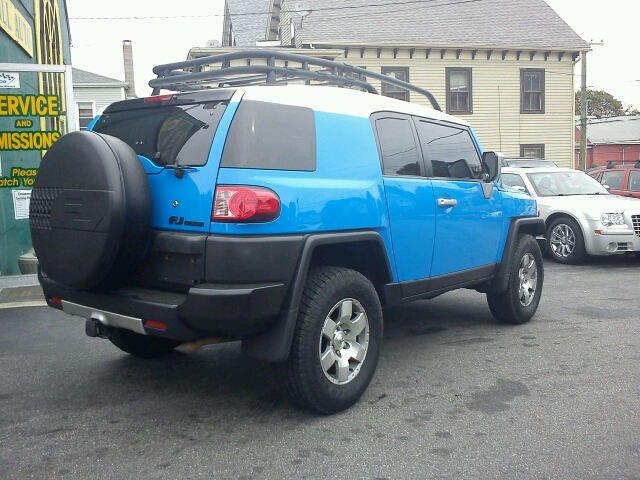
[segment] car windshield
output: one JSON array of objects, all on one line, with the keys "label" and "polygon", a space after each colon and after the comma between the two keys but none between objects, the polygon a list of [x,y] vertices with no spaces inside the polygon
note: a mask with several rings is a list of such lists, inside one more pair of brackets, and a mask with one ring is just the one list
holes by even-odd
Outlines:
[{"label": "car windshield", "polygon": [[557,196],[582,195],[608,195],[609,193],[603,186],[594,179],[583,172],[579,171],[559,171],[557,172],[544,172],[528,173],[527,175],[534,187],[538,195],[542,197]]}]

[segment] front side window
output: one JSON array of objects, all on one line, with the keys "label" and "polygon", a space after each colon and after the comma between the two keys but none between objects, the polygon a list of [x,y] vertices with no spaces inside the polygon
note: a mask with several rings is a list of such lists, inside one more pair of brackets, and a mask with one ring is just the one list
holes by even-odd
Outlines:
[{"label": "front side window", "polygon": [[544,144],[534,144],[532,145],[520,145],[520,156],[524,158],[531,158],[544,159]]},{"label": "front side window", "polygon": [[409,119],[396,118],[388,117],[375,120],[375,125],[379,143],[383,167],[383,175],[402,175],[417,176],[421,175],[418,151]]},{"label": "front side window", "polygon": [[613,189],[620,189],[623,176],[624,172],[621,170],[614,170],[612,171],[607,171],[603,172],[599,180],[602,185],[606,185]]},{"label": "front side window", "polygon": [[[382,82],[382,95],[406,101],[410,101],[409,91],[401,87]],[[409,67],[382,67],[381,74],[386,75],[408,83],[409,81]]]},{"label": "front side window", "polygon": [[86,130],[89,124],[94,117],[94,106],[92,102],[77,102],[78,118],[78,123],[80,130]]},{"label": "front side window", "polygon": [[545,74],[544,70],[530,69],[521,69],[521,113],[544,113],[544,101],[545,79]]},{"label": "front side window", "polygon": [[446,68],[447,97],[447,112],[454,114],[467,114],[472,112],[471,99],[471,68],[466,68],[462,69],[458,68]]},{"label": "front side window", "polygon": [[427,163],[430,163],[432,170],[432,176],[437,177],[467,179],[482,179],[481,161],[472,138],[467,130],[451,126],[432,123],[418,119],[416,126],[420,143]]}]

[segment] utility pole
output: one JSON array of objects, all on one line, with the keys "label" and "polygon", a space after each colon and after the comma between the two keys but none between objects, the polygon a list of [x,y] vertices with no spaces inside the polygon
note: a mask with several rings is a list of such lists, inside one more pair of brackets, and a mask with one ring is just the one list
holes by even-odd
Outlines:
[{"label": "utility pole", "polygon": [[587,68],[586,67],[586,56],[587,52],[583,50],[581,61],[581,98],[580,121],[580,142],[579,165],[579,169],[583,171],[585,170],[586,161],[587,121],[587,112],[586,89],[587,84],[586,79]]},{"label": "utility pole", "polygon": [[[580,125],[580,142],[579,165],[579,169],[583,171],[586,169],[587,135],[587,100],[586,95],[587,83],[586,78],[587,72],[586,57],[587,51],[583,51],[581,55],[581,94]],[[588,42],[590,46],[597,45],[602,47],[605,43],[601,40],[600,42]]]}]

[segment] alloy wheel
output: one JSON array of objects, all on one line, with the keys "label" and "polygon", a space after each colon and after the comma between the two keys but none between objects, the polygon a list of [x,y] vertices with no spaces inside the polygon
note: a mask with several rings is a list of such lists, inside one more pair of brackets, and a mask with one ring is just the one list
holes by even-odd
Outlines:
[{"label": "alloy wheel", "polygon": [[340,301],[331,309],[323,324],[319,347],[320,364],[325,375],[332,383],[339,385],[347,384],[357,376],[366,357],[369,344],[369,323],[367,315],[362,305],[356,299],[348,298]]}]

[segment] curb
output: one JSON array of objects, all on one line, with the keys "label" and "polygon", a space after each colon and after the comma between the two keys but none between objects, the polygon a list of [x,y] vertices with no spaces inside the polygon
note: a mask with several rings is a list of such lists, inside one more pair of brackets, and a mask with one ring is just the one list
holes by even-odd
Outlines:
[{"label": "curb", "polygon": [[35,286],[39,285],[38,278],[37,274],[30,274],[28,275],[22,275],[0,276],[0,289],[7,288],[19,287],[24,286]]}]

